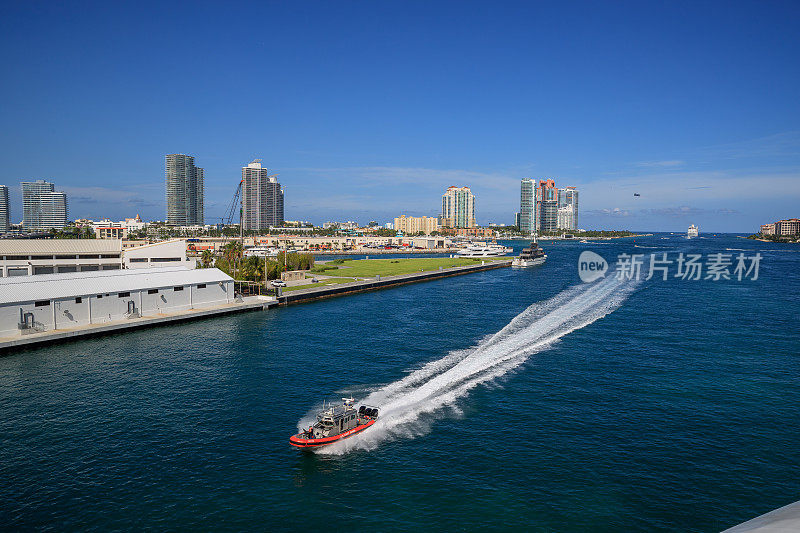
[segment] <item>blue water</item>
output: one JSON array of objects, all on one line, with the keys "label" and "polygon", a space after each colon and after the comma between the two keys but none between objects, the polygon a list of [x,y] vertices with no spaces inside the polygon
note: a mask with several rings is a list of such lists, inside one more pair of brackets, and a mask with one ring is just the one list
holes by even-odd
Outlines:
[{"label": "blue water", "polygon": [[[542,267],[523,270],[502,269],[267,311],[206,320],[25,351],[0,357],[0,528],[68,530],[153,529],[296,530],[505,530],[515,526],[534,531],[717,531],[800,498],[800,430],[797,423],[800,404],[799,248],[721,236],[688,241],[678,236],[658,236],[616,241],[543,243],[550,258]],[[580,285],[577,274],[577,254],[588,248],[613,261],[619,252],[724,252],[728,247],[761,252],[764,257],[757,281],[604,281]],[[303,453],[289,447],[287,439],[323,399],[334,400],[347,394],[382,402],[382,422],[325,453]]]}]

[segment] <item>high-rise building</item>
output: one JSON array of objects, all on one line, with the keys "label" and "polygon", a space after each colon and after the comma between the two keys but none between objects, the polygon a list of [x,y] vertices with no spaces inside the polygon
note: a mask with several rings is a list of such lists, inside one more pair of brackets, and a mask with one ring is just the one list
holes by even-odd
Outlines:
[{"label": "high-rise building", "polygon": [[9,202],[8,187],[4,185],[0,185],[0,233],[5,233],[9,231],[10,227],[10,209]]},{"label": "high-rise building", "polygon": [[422,232],[428,235],[435,231],[439,230],[439,223],[437,217],[407,217],[406,215],[402,215],[394,219],[393,229],[411,235]]},{"label": "high-rise building", "polygon": [[41,180],[37,180],[33,182],[21,182],[23,201],[23,229],[27,231],[40,231],[52,229],[63,229],[67,223],[67,200],[65,192],[54,192],[54,184]]},{"label": "high-rise building", "polygon": [[514,226],[519,229],[520,228],[521,220],[521,213],[516,211],[514,221]]},{"label": "high-rise building", "polygon": [[528,178],[521,179],[521,187],[520,208],[518,226],[523,234],[529,234],[533,233],[536,227],[535,196],[535,180]]},{"label": "high-rise building", "polygon": [[535,227],[537,231],[546,232],[551,232],[556,231],[557,227],[558,192],[553,179],[539,180],[539,185],[535,191]]},{"label": "high-rise building", "polygon": [[267,168],[262,168],[261,159],[257,159],[242,168],[242,222],[244,230],[257,230],[268,229],[272,226],[282,226],[284,221],[284,192],[274,175],[269,176]]},{"label": "high-rise building", "polygon": [[472,193],[470,187],[460,187],[450,186],[442,197],[441,226],[453,228],[473,228],[476,226],[475,213],[475,197]]},{"label": "high-rise building", "polygon": [[167,154],[165,158],[166,191],[167,207],[167,223],[182,226],[200,224],[204,224],[204,168],[196,167],[194,157],[183,154]]},{"label": "high-rise building", "polygon": [[558,216],[557,227],[561,229],[576,230],[578,223],[578,191],[576,187],[570,186],[559,190],[558,197]]}]

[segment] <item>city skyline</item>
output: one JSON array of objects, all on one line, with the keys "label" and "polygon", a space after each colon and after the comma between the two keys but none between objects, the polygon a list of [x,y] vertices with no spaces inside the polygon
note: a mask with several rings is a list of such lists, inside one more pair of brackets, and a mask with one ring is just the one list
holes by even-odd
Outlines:
[{"label": "city skyline", "polygon": [[[584,192],[581,227],[675,231],[695,222],[712,231],[749,231],[766,219],[795,216],[791,209],[800,202],[800,104],[792,92],[800,77],[794,58],[800,42],[789,5],[736,3],[725,7],[725,18],[709,6],[585,5],[579,21],[563,6],[508,4],[486,13],[468,1],[454,14],[442,6],[373,6],[374,25],[361,24],[356,7],[315,4],[307,12],[283,4],[252,5],[252,16],[274,21],[274,38],[240,34],[238,18],[220,7],[183,11],[164,5],[164,17],[154,18],[123,4],[76,13],[67,6],[5,5],[1,40],[9,53],[2,96],[16,104],[0,117],[5,142],[0,145],[0,183],[11,186],[32,174],[57,181],[69,197],[74,218],[125,217],[138,212],[148,219],[163,219],[163,154],[169,151],[196,154],[206,170],[206,221],[222,218],[238,183],[241,162],[261,156],[292,183],[285,218],[313,220],[391,220],[400,210],[416,216],[437,212],[436,193],[452,183],[468,183],[480,201],[477,223],[513,223],[521,176],[556,176]],[[180,90],[186,73],[175,69],[171,57],[184,57],[193,79],[192,91]],[[11,194],[12,221],[22,220],[17,194]],[[373,46],[358,48],[340,40],[340,33]],[[179,14],[186,23],[177,29],[168,22]],[[67,16],[71,19],[70,31],[58,23]],[[55,83],[40,84],[43,75],[51,76]],[[239,83],[244,69],[251,84]],[[208,35],[199,46],[192,36]],[[108,122],[126,125],[110,131]],[[55,31],[34,31],[43,24]],[[121,29],[115,20],[131,21]],[[142,43],[142,33],[155,37]],[[475,67],[486,66],[477,78]]]}]

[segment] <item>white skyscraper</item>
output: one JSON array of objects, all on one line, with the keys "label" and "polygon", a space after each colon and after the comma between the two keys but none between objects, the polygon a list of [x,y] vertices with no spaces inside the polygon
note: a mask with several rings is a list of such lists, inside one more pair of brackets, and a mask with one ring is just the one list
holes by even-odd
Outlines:
[{"label": "white skyscraper", "polygon": [[261,159],[256,159],[245,167],[242,167],[242,222],[244,230],[258,230],[267,229],[271,226],[281,226],[284,221],[284,192],[274,175],[270,176],[267,168],[262,168]]},{"label": "white skyscraper", "polygon": [[561,229],[575,230],[578,226],[578,190],[574,187],[567,187],[559,190],[558,199],[558,219],[557,226]]},{"label": "white skyscraper", "polygon": [[8,232],[10,228],[10,209],[9,202],[8,187],[4,185],[0,185],[0,233]]},{"label": "white skyscraper", "polygon": [[167,206],[167,223],[182,226],[200,224],[204,224],[204,169],[194,165],[195,161],[193,156],[182,154],[167,154],[165,159],[166,194]]},{"label": "white skyscraper", "polygon": [[23,229],[27,231],[42,231],[52,229],[63,229],[67,223],[67,200],[65,192],[54,192],[54,184],[41,180],[37,180],[33,182],[21,182],[23,198]]},{"label": "white skyscraper", "polygon": [[535,191],[536,184],[534,180],[529,178],[523,178],[521,181],[521,189],[520,204],[519,219],[517,223],[521,233],[526,234],[532,234],[536,228]]}]

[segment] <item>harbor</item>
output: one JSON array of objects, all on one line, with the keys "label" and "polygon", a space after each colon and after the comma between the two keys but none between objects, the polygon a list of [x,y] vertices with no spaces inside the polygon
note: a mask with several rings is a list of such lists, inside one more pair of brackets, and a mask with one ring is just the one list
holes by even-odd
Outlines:
[{"label": "harbor", "polygon": [[[223,522],[235,529],[249,529],[268,511],[273,530],[293,530],[300,515],[310,520],[347,520],[351,503],[371,500],[372,510],[361,525],[366,529],[386,530],[386,515],[411,528],[450,530],[455,514],[471,524],[492,522],[499,530],[516,527],[520,516],[538,516],[549,529],[590,530],[613,519],[613,530],[646,531],[669,511],[668,530],[718,532],[793,501],[798,454],[775,452],[794,449],[798,334],[790,325],[799,303],[785,296],[798,290],[795,254],[772,244],[727,237],[692,239],[662,233],[635,243],[668,249],[691,247],[704,254],[735,247],[761,252],[773,271],[754,282],[670,281],[578,283],[575,264],[586,245],[576,242],[542,245],[549,258],[543,265],[522,269],[500,268],[293,305],[184,321],[8,351],[0,359],[0,464],[5,465],[2,493],[8,527],[59,525],[63,529],[123,529],[146,515],[146,524],[158,529],[182,529]],[[343,396],[381,409],[377,424],[322,453],[301,452],[288,442],[320,409],[323,401],[339,403]],[[630,239],[591,247],[607,258],[638,250]],[[751,309],[776,327],[743,337],[741,332],[752,325]],[[497,428],[537,428],[513,440]],[[717,334],[685,328],[686,322],[701,322]],[[317,488],[325,483],[343,489],[322,494]],[[457,447],[459,459],[441,468]]]},{"label": "harbor", "polygon": [[[337,282],[334,286],[323,282],[293,287],[284,294],[279,287],[274,295],[241,296],[235,293],[233,279],[216,269],[187,270],[179,267],[127,271],[119,270],[50,274],[12,278],[0,278],[0,322],[6,329],[0,329],[0,353],[7,353],[16,349],[76,340],[80,338],[128,331],[247,311],[266,310],[274,307],[388,288],[408,284],[506,267],[510,266],[510,259],[487,258],[483,260],[471,259],[434,259],[372,260],[350,261],[362,268],[343,267],[358,272],[385,272],[412,270],[421,265],[441,264],[435,269],[403,274],[352,279],[324,276]],[[446,268],[440,263],[460,265]]]}]

